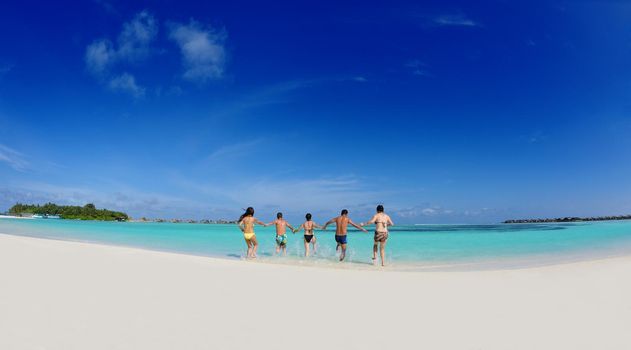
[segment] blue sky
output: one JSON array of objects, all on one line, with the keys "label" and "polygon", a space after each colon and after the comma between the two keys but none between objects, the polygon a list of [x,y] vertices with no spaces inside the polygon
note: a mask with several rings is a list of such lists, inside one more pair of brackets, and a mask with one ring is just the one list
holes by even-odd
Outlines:
[{"label": "blue sky", "polygon": [[260,218],[267,219],[280,209],[297,222],[308,210],[321,222],[347,207],[358,220],[372,213],[376,204],[383,203],[398,223],[488,223],[514,217],[631,214],[631,3],[578,1],[391,2],[372,5],[365,2],[250,2],[210,3],[179,1],[98,1],[24,2],[3,5],[0,18],[0,211],[17,202],[95,203],[99,207],[125,210],[133,216],[203,218],[235,218],[245,206],[254,205]]}]

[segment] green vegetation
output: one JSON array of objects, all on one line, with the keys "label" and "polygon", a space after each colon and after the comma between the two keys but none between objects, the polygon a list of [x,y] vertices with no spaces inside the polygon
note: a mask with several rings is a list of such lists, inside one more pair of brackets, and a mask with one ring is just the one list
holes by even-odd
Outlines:
[{"label": "green vegetation", "polygon": [[119,220],[117,221],[129,220],[127,213],[112,211],[105,209],[97,209],[91,202],[82,207],[78,206],[60,206],[53,203],[47,203],[43,205],[31,205],[18,203],[9,209],[9,213],[13,215],[33,214],[48,215],[58,215],[64,219],[97,220],[110,221]]},{"label": "green vegetation", "polygon": [[631,220],[631,215],[622,215],[618,216],[612,216],[590,217],[567,217],[557,218],[535,219],[513,219],[504,221],[504,223],[510,224],[515,223],[539,223],[562,222],[572,222],[595,221],[623,220]]}]

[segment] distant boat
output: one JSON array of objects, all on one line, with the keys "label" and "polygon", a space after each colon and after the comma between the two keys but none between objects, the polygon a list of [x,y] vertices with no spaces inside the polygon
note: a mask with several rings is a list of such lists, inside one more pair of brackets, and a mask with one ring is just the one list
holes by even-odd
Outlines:
[{"label": "distant boat", "polygon": [[45,214],[41,215],[40,214],[36,214],[31,217],[38,219],[60,219],[60,216],[58,215],[49,215]]}]

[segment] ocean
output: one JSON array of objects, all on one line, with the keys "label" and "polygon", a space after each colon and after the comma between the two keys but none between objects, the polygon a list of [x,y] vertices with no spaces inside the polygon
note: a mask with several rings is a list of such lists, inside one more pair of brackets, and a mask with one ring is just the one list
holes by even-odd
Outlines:
[{"label": "ocean", "polygon": [[[387,269],[398,270],[454,270],[520,268],[602,258],[631,254],[631,221],[609,221],[603,222],[526,224],[463,225],[412,225],[391,227],[386,250],[388,264]],[[243,259],[246,249],[242,234],[236,225],[173,223],[109,222],[39,219],[18,219],[2,218],[0,222],[0,233],[52,239],[86,242],[229,259]],[[354,230],[349,230],[347,261],[340,264],[336,258],[334,235],[334,225],[326,231],[316,231],[318,254],[305,259],[302,233],[290,234],[286,257],[275,256],[274,227],[255,227],[259,245],[259,261],[273,263],[360,269],[373,269],[371,262],[373,235]]]}]

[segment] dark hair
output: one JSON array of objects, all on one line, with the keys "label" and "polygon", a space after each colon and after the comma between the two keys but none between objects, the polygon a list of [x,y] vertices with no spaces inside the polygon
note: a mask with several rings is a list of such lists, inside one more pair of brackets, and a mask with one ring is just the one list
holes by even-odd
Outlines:
[{"label": "dark hair", "polygon": [[348,214],[348,210],[347,209],[343,209],[341,212],[341,215],[347,215]]},{"label": "dark hair", "polygon": [[307,221],[311,221],[312,217],[312,214],[311,213],[307,213],[305,217]]},{"label": "dark hair", "polygon": [[280,212],[277,213],[277,218],[279,219],[283,217],[283,214]]},{"label": "dark hair", "polygon": [[239,222],[240,222],[247,216],[253,216],[254,214],[254,208],[252,207],[248,207],[245,212],[245,213],[241,215],[238,221]]},{"label": "dark hair", "polygon": [[383,205],[379,204],[381,205],[379,205],[376,207],[376,211],[380,213],[384,212],[384,208]]}]

